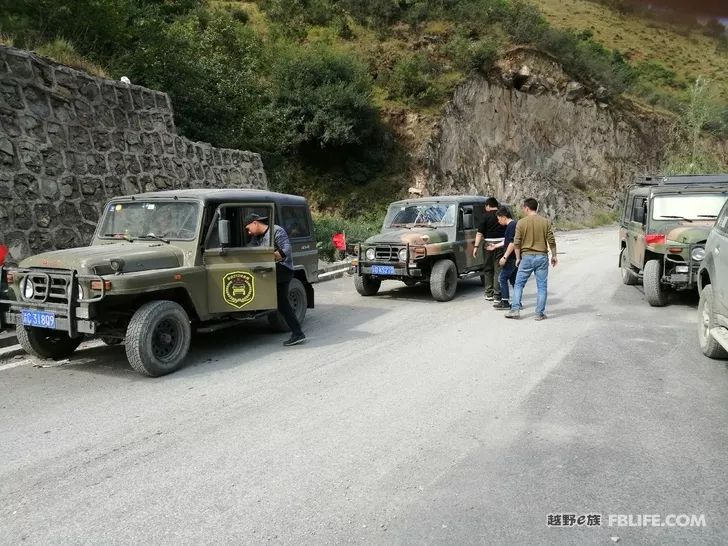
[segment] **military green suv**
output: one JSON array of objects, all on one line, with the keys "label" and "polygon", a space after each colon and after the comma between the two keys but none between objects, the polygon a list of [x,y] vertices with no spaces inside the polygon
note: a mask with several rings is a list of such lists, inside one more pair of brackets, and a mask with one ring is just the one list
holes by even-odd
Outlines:
[{"label": "military green suv", "polygon": [[666,306],[671,291],[697,288],[697,273],[705,254],[705,244],[709,233],[721,208],[728,197],[728,175],[678,176],[648,177],[640,179],[626,191],[625,202],[620,224],[620,254],[619,263],[624,284],[634,285],[642,280],[647,301],[652,306]]},{"label": "military green suv", "polygon": [[0,270],[0,330],[15,324],[19,343],[27,352],[43,358],[68,357],[88,335],[99,337],[107,344],[125,343],[126,356],[134,369],[148,376],[161,376],[180,368],[188,351],[192,331],[208,332],[238,324],[245,319],[266,318],[275,330],[286,330],[285,322],[277,311],[276,277],[273,247],[251,247],[242,220],[253,211],[286,228],[292,243],[295,277],[290,284],[289,298],[300,322],[314,303],[313,285],[318,279],[318,256],[310,211],[305,198],[257,190],[229,190],[197,189],[140,194],[112,199],[105,207],[90,246],[43,253],[23,260],[18,267]]},{"label": "military green suv", "polygon": [[377,294],[383,281],[394,280],[403,282],[409,286],[419,283],[428,283],[434,300],[449,301],[455,296],[458,280],[482,276],[484,267],[483,251],[473,258],[473,252],[478,226],[483,219],[486,198],[478,196],[440,196],[397,201],[389,206],[381,233],[370,238],[356,247],[352,268],[356,290],[363,296],[371,296]]}]

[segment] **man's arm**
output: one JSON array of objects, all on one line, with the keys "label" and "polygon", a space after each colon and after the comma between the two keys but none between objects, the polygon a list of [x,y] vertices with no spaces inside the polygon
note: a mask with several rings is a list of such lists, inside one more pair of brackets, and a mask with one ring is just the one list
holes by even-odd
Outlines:
[{"label": "man's arm", "polygon": [[473,252],[473,257],[476,257],[478,253],[479,248],[482,242],[484,236],[483,235],[479,230],[476,236]]},{"label": "man's arm", "polygon": [[513,242],[510,242],[508,246],[500,260],[504,262],[507,261],[508,257],[515,252],[515,247]]},{"label": "man's arm", "polygon": [[553,230],[552,222],[549,221],[547,231],[547,241],[549,249],[551,253],[551,265],[555,267],[558,263],[557,252],[555,237]]},{"label": "man's arm", "polygon": [[276,251],[276,261],[283,261],[287,256],[291,256],[292,250],[291,244],[288,236],[285,230],[279,227],[278,229],[275,229],[274,237],[275,243],[275,247],[280,250],[282,254]]},{"label": "man's arm", "polygon": [[516,258],[516,264],[519,265],[521,258],[520,249],[523,236],[523,223],[519,220],[516,225],[515,235],[514,237],[513,246]]}]

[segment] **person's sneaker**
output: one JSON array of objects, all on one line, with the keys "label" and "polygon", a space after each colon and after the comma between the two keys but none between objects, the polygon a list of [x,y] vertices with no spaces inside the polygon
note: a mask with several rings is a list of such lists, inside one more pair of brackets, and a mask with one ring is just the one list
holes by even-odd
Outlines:
[{"label": "person's sneaker", "polygon": [[518,310],[510,310],[509,312],[505,314],[505,317],[511,319],[520,319],[520,311]]},{"label": "person's sneaker", "polygon": [[485,295],[485,300],[488,301],[494,301],[494,299],[495,299],[493,295]]},{"label": "person's sneaker", "polygon": [[540,321],[547,319],[547,315],[543,314],[539,314],[541,315],[536,315],[535,319],[533,320]]},{"label": "person's sneaker", "polygon": [[299,344],[303,342],[306,338],[306,336],[302,333],[298,334],[292,334],[290,338],[282,344],[284,345],[282,346],[291,346]]},{"label": "person's sneaker", "polygon": [[492,306],[496,310],[505,310],[510,309],[510,303],[506,300],[502,300]]}]

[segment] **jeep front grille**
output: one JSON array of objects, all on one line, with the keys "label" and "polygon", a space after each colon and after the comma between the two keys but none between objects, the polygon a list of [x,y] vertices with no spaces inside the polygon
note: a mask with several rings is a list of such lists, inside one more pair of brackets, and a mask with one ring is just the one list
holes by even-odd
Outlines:
[{"label": "jeep front grille", "polygon": [[376,246],[375,251],[376,261],[384,261],[399,262],[399,251],[405,247],[382,246]]},{"label": "jeep front grille", "polygon": [[31,298],[26,298],[24,293],[21,293],[21,299],[27,301],[67,304],[69,299],[69,295],[70,271],[59,271],[56,273],[49,271],[30,271],[23,281],[22,286],[25,286],[26,279],[33,283],[33,294]]}]

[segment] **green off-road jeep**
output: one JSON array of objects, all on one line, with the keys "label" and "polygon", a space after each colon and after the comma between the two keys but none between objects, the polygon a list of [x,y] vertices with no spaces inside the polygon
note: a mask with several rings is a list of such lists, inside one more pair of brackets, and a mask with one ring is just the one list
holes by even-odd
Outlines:
[{"label": "green off-road jeep", "polygon": [[305,198],[257,190],[224,190],[198,189],[150,193],[112,199],[106,206],[90,246],[50,252],[24,259],[18,268],[0,269],[0,330],[14,323],[20,345],[28,352],[47,359],[69,356],[86,336],[97,336],[110,346],[124,341],[127,358],[134,369],[145,375],[160,376],[179,369],[188,351],[192,330],[208,332],[237,324],[242,320],[266,317],[275,330],[287,329],[277,310],[274,247],[251,247],[242,220],[253,212],[269,217],[271,222],[284,226],[291,239],[295,271],[288,295],[300,322],[314,303],[313,283],[318,280],[318,259],[311,216]]},{"label": "green off-road jeep", "polygon": [[437,301],[450,301],[455,295],[459,279],[482,276],[484,266],[483,251],[473,258],[473,252],[478,226],[483,219],[486,198],[477,196],[442,196],[405,200],[392,203],[388,209],[381,233],[368,239],[355,248],[356,257],[351,264],[356,290],[363,296],[376,295],[383,280],[400,280],[410,287],[418,282],[429,283],[432,295]]},{"label": "green off-road jeep", "polygon": [[693,289],[697,287],[697,273],[705,254],[705,244],[709,233],[721,208],[728,197],[728,175],[692,175],[686,176],[649,177],[640,179],[627,190],[620,228],[620,265],[624,284],[635,285],[642,279],[647,302],[654,307],[668,304],[669,291]]}]

